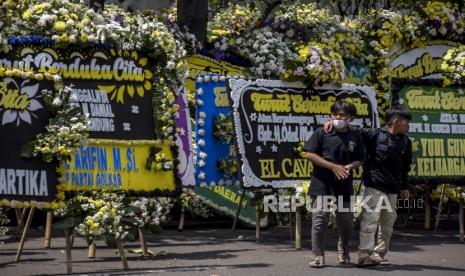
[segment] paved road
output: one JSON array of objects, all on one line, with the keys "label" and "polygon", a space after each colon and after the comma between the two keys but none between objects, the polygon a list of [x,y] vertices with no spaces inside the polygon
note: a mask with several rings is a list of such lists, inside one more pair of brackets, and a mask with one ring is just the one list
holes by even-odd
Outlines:
[{"label": "paved road", "polygon": [[[262,239],[260,243],[255,242],[255,230],[239,230],[233,233],[227,228],[203,229],[192,229],[181,232],[166,230],[160,235],[147,234],[149,248],[155,252],[163,252],[167,255],[149,257],[144,259],[133,253],[128,253],[129,270],[124,272],[116,250],[105,247],[103,242],[98,242],[95,260],[87,258],[87,248],[84,239],[77,238],[72,252],[73,264],[73,272],[81,274],[143,275],[272,275],[403,275],[413,276],[465,275],[465,244],[458,242],[457,231],[445,230],[439,232],[407,229],[395,231],[389,259],[395,264],[389,267],[378,267],[370,269],[361,269],[350,266],[336,266],[336,234],[332,231],[329,236],[329,246],[327,254],[328,267],[321,269],[311,269],[306,265],[311,256],[309,236],[309,225],[304,225],[303,250],[295,251],[289,236],[289,229],[285,227],[274,227],[262,232]],[[63,236],[56,232],[52,241],[52,249],[43,249],[43,232],[34,228],[30,239],[26,244],[21,262],[13,263],[18,242],[11,238],[0,246],[0,272],[2,276],[11,275],[59,275],[66,272],[66,268]],[[135,243],[126,244],[127,249],[135,249],[139,245]],[[351,256],[356,261],[356,254]]]}]

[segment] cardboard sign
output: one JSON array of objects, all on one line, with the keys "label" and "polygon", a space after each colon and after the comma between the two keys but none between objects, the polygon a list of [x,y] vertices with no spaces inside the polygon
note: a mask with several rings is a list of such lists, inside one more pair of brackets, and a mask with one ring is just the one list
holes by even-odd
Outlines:
[{"label": "cardboard sign", "polygon": [[300,141],[308,141],[314,130],[329,120],[330,108],[336,100],[345,100],[351,102],[357,107],[358,115],[353,124],[365,127],[375,127],[379,125],[374,88],[366,86],[358,86],[350,84],[337,85],[327,85],[320,87],[306,87],[301,83],[292,83],[270,80],[254,80],[256,81],[230,79],[228,88],[236,131],[239,152],[238,156],[241,169],[243,186],[247,188],[259,187],[276,188],[290,188],[304,180],[309,180],[313,169],[312,163],[294,153],[294,148],[298,146]]},{"label": "cardboard sign", "polygon": [[64,84],[72,87],[71,104],[82,108],[83,112],[89,115],[91,122],[89,135],[91,141],[72,156],[72,161],[61,166],[61,172],[65,177],[67,190],[94,189],[120,189],[134,191],[160,193],[165,194],[175,189],[174,165],[169,171],[157,171],[146,169],[145,164],[150,157],[151,147],[158,147],[164,152],[167,159],[174,159],[170,146],[162,142],[157,143],[155,139],[161,139],[165,137],[155,137],[154,126],[153,93],[152,83],[154,76],[152,71],[153,63],[149,58],[135,51],[128,51],[99,47],[83,47],[71,46],[64,48],[36,45],[22,45],[14,47],[7,55],[0,58],[0,66],[43,72],[51,72],[61,76]]},{"label": "cardboard sign", "polygon": [[451,47],[459,45],[460,44],[448,41],[428,41],[425,48],[401,49],[392,54],[391,61],[392,59],[391,66],[394,73],[394,78],[409,79],[417,79],[421,78],[426,79],[440,79],[441,77],[440,70],[442,61],[444,56]]},{"label": "cardboard sign", "polygon": [[[193,191],[202,198],[202,201],[210,207],[229,217],[234,218],[240,201],[240,187],[237,185],[227,186],[225,185],[221,186],[217,186],[199,187],[195,187]],[[253,197],[253,193],[246,191],[242,202],[239,220],[246,225],[254,227],[256,223],[255,216],[255,207],[250,203]],[[260,223],[262,227],[267,227],[267,220],[261,219]]]},{"label": "cardboard sign", "polygon": [[409,137],[413,138],[413,161],[410,174],[410,180],[414,183],[451,183],[463,185],[465,178],[465,94],[462,87],[445,87],[439,82],[429,84],[424,82],[418,83],[395,80],[392,87],[394,102],[402,104],[412,113],[412,120],[410,124]]},{"label": "cardboard sign", "polygon": [[185,187],[190,187],[195,186],[194,153],[192,143],[192,139],[191,130],[192,132],[191,119],[187,99],[185,93],[181,93],[176,99],[176,102],[179,106],[178,114],[175,118],[175,127],[180,130],[175,135],[176,138],[175,141],[178,148],[178,156],[177,158],[179,162],[177,169],[178,169],[178,176],[181,180],[182,186]]},{"label": "cardboard sign", "polygon": [[57,182],[56,163],[44,163],[39,156],[31,159],[21,158],[21,150],[24,144],[36,139],[36,135],[44,131],[51,115],[43,101],[41,90],[45,89],[53,90],[53,81],[40,81],[10,77],[0,78],[0,194],[0,199],[23,201],[51,202],[55,199]]},{"label": "cardboard sign", "polygon": [[[198,185],[231,185],[238,181],[238,177],[237,170],[234,174],[219,170],[219,162],[229,162],[236,161],[235,135],[232,133],[230,141],[222,139],[218,132],[228,133],[226,126],[222,126],[220,122],[221,118],[225,120],[222,122],[226,124],[230,123],[231,128],[228,132],[233,132],[232,115],[228,99],[226,88],[225,77],[221,75],[198,75],[196,85],[196,89],[197,93],[196,98],[197,103],[196,114],[195,136],[197,148],[196,181]],[[233,169],[237,169],[236,164]]]}]

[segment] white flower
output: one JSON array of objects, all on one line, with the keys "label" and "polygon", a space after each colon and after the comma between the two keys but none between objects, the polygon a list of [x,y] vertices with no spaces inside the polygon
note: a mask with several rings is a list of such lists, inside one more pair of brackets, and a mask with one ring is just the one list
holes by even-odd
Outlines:
[{"label": "white flower", "polygon": [[175,69],[176,66],[174,62],[170,61],[168,61],[166,67],[167,69],[171,70]]},{"label": "white flower", "polygon": [[441,35],[446,35],[447,34],[447,30],[443,24],[438,31],[439,31],[439,33],[443,34]]},{"label": "white flower", "polygon": [[57,97],[56,96],[53,100],[52,104],[55,106],[61,106],[62,102],[63,101],[59,98]]},{"label": "white flower", "polygon": [[58,75],[53,75],[53,81],[56,82],[61,82],[61,77]]}]

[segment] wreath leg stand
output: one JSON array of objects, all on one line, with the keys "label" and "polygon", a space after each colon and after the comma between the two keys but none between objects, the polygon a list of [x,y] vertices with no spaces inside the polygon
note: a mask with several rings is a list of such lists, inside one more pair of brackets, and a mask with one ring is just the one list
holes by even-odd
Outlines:
[{"label": "wreath leg stand", "polygon": [[301,248],[301,230],[302,220],[301,211],[301,207],[297,207],[296,209],[295,218],[296,222],[295,223],[295,248],[296,250],[300,250]]},{"label": "wreath leg stand", "polygon": [[260,204],[257,204],[256,209],[256,242],[259,242],[261,234],[260,223]]},{"label": "wreath leg stand", "polygon": [[138,227],[139,237],[141,245],[142,255],[143,256],[145,257],[148,256],[148,252],[147,245],[145,237],[144,228],[142,227]]},{"label": "wreath leg stand", "polygon": [[239,204],[237,207],[237,208],[233,223],[232,229],[233,233],[236,229],[238,218],[239,218],[242,205],[245,193],[245,189],[241,189],[241,194]]},{"label": "wreath leg stand", "polygon": [[435,230],[437,230],[439,226],[440,221],[441,209],[444,198],[445,188],[446,185],[444,183],[441,190],[441,194],[440,199],[438,204],[438,208],[436,216],[435,226]]},{"label": "wreath leg stand", "polygon": [[460,242],[464,242],[465,227],[464,226],[464,211],[465,205],[464,203],[460,203],[459,206],[459,219],[460,235],[459,240],[460,238]]},{"label": "wreath leg stand", "polygon": [[291,211],[292,207],[292,202],[290,202],[289,205],[289,238],[291,241],[292,243],[294,240],[294,236],[295,232],[294,227],[294,215]]},{"label": "wreath leg stand", "polygon": [[[22,208],[22,210],[20,218],[18,224],[18,229],[16,234],[16,238],[19,238],[21,232],[23,231],[24,227],[24,221],[26,220],[27,212],[28,208]],[[20,212],[21,210],[21,208],[15,208],[19,210],[17,211]]]},{"label": "wreath leg stand", "polygon": [[129,269],[127,261],[127,259],[124,248],[120,239],[117,239],[116,242],[121,259],[123,265],[123,269],[125,270]]},{"label": "wreath leg stand", "polygon": [[70,242],[70,247],[72,248],[74,244],[76,234],[74,230],[72,229],[71,228],[71,232],[70,235],[71,233]]},{"label": "wreath leg stand", "polygon": [[93,240],[89,246],[88,249],[88,258],[95,258],[96,250],[96,240]]},{"label": "wreath leg stand", "polygon": [[431,227],[431,208],[429,196],[430,190],[429,188],[426,192],[425,207],[425,213],[424,228],[425,230],[429,230]]},{"label": "wreath leg stand", "polygon": [[[34,214],[35,208],[36,207],[30,207],[29,215],[28,216],[25,227],[24,227],[23,231],[19,245],[15,259],[15,262],[18,262],[21,256],[25,242],[26,241],[32,219]],[[26,208],[24,208],[23,213],[28,209]]]},{"label": "wreath leg stand", "polygon": [[19,208],[15,208],[16,220],[17,220],[18,228],[21,222],[21,217],[22,219],[21,214],[21,209]]},{"label": "wreath leg stand", "polygon": [[51,236],[52,228],[53,216],[53,212],[49,210],[47,213],[45,229],[45,235],[44,244],[44,248],[50,248],[51,244]]},{"label": "wreath leg stand", "polygon": [[176,231],[181,232],[183,231],[183,230],[185,218],[185,210],[183,206],[181,209],[181,212],[178,226],[178,230]]},{"label": "wreath leg stand", "polygon": [[71,245],[72,237],[72,233],[71,235],[72,230],[71,228],[65,230],[65,234],[66,252],[67,270],[67,274],[71,274],[72,272],[72,260],[71,253],[72,243]]}]

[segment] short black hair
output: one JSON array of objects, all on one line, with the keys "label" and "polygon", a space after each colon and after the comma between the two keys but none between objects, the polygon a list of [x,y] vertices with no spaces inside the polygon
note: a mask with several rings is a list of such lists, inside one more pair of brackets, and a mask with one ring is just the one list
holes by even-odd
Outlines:
[{"label": "short black hair", "polygon": [[355,108],[354,104],[345,101],[339,100],[338,100],[331,106],[330,110],[332,114],[334,114],[341,110],[345,113],[350,115],[351,116],[355,116],[357,113],[356,106]]},{"label": "short black hair", "polygon": [[400,118],[405,119],[409,121],[411,121],[412,117],[409,111],[402,105],[395,105],[397,106],[393,106],[385,112],[385,121],[387,125],[390,125],[391,124],[393,119],[397,117]]}]

